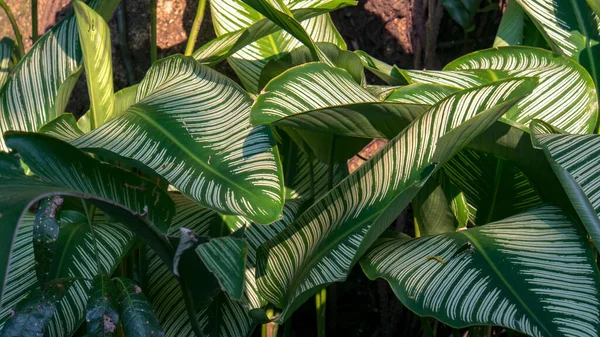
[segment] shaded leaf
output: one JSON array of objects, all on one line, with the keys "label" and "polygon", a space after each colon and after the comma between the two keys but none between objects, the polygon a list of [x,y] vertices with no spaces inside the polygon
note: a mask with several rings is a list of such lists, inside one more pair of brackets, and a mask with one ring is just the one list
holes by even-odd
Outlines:
[{"label": "shaded leaf", "polygon": [[119,322],[119,308],[117,302],[117,291],[115,286],[107,275],[102,274],[95,277],[90,290],[90,297],[88,300],[86,308],[86,319],[87,333],[89,337],[95,337],[99,336],[103,337],[114,336]]},{"label": "shaded leaf", "polygon": [[41,287],[44,288],[48,279],[50,269],[54,256],[54,251],[60,228],[60,209],[64,201],[62,197],[58,196],[54,196],[40,200],[40,206],[37,213],[33,228],[32,240],[34,249],[34,254],[36,266],[36,273],[38,281]]},{"label": "shaded leaf", "polygon": [[120,316],[125,336],[132,337],[164,336],[165,335],[157,319],[147,298],[143,293],[141,288],[132,281],[125,278],[121,277],[114,279],[120,294],[118,300],[120,307]]},{"label": "shaded leaf", "polygon": [[244,276],[246,264],[246,256],[248,248],[245,240],[230,237],[212,238],[209,242],[200,245],[195,249],[197,253],[208,268],[218,279],[222,289],[228,293],[234,299],[241,299],[244,287]]}]

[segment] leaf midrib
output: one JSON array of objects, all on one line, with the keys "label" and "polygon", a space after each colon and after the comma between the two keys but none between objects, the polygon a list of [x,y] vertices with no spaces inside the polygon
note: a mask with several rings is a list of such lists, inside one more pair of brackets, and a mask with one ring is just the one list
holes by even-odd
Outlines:
[{"label": "leaf midrib", "polygon": [[526,303],[510,284],[504,277],[498,268],[492,260],[487,254],[482,244],[478,241],[476,237],[467,231],[458,232],[464,235],[475,247],[492,269],[493,271],[504,285],[519,303],[531,317],[532,317],[539,327],[543,329],[549,336],[553,336],[553,335],[542,322],[533,312]]},{"label": "leaf midrib", "polygon": [[148,116],[144,113],[137,110],[142,110],[137,104],[128,110],[130,113],[134,114],[144,120],[157,129],[166,137],[191,158],[198,164],[223,180],[250,195],[256,197],[255,195],[245,188],[241,186],[237,183],[231,180],[227,177],[221,174],[199,158],[187,148],[173,135],[165,128],[154,120]]}]

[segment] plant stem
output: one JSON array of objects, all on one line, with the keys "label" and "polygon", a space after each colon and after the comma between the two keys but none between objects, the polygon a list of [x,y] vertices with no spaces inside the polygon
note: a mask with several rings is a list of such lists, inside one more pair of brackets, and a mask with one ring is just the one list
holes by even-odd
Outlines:
[{"label": "plant stem", "polygon": [[31,7],[32,27],[32,43],[36,42],[38,38],[38,1],[36,0],[32,0],[31,3]]},{"label": "plant stem", "polygon": [[157,1],[159,0],[151,0],[151,39],[151,63],[153,64],[157,59]]},{"label": "plant stem", "polygon": [[[263,324],[262,327],[261,336],[264,337],[276,337],[278,332],[279,325],[275,322],[268,322],[270,323]],[[273,308],[269,306],[269,307],[266,308],[265,312],[268,318],[271,319],[275,316],[275,313]]]},{"label": "plant stem", "polygon": [[126,1],[122,0],[118,6],[117,11],[117,17],[119,37],[119,48],[123,62],[126,73],[127,82],[129,86],[135,84],[134,70],[132,65],[132,61],[131,54],[129,49],[127,40],[128,38],[127,17],[126,14]]},{"label": "plant stem", "polygon": [[326,288],[322,288],[315,296],[316,307],[317,319],[317,337],[326,337],[326,296],[327,292]]},{"label": "plant stem", "polygon": [[197,37],[203,20],[206,4],[206,0],[199,0],[197,11],[193,23],[189,36],[187,43],[185,52],[185,56],[191,56],[194,50]]},{"label": "plant stem", "polygon": [[434,337],[433,329],[432,328],[428,319],[429,318],[424,317],[420,317],[422,327],[426,337]]},{"label": "plant stem", "polygon": [[23,42],[21,34],[17,23],[10,9],[4,0],[0,0],[0,5],[4,10],[10,22],[14,32],[15,36],[16,51],[19,60],[25,55]]},{"label": "plant stem", "polygon": [[198,322],[195,309],[194,308],[194,304],[191,292],[188,287],[184,279],[179,278],[179,281],[183,296],[189,320],[193,330],[196,337],[203,337],[204,335]]}]

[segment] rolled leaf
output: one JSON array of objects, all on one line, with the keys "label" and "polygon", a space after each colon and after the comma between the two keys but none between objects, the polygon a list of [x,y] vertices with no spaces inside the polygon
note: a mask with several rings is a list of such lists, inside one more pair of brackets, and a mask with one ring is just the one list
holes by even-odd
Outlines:
[{"label": "rolled leaf", "polygon": [[32,240],[34,248],[34,253],[36,265],[36,272],[38,281],[41,287],[44,288],[48,278],[52,261],[54,257],[54,251],[58,237],[60,225],[60,209],[64,201],[62,197],[58,196],[54,196],[41,200],[39,207],[33,229],[33,236]]},{"label": "rolled leaf", "polygon": [[112,69],[110,30],[105,20],[96,12],[81,1],[75,0],[73,4],[83,56],[84,66],[86,73],[86,77],[90,99],[91,108],[90,108],[92,128],[96,128],[114,117],[115,113],[114,104],[114,95]]},{"label": "rolled leaf", "polygon": [[271,223],[280,217],[283,200],[283,193],[280,163],[270,129],[263,127],[250,127],[248,120],[252,101],[248,94],[233,82],[215,71],[199,64],[191,58],[177,55],[159,61],[154,64],[138,87],[136,103],[123,114],[73,142],[78,147],[103,149],[140,162],[154,170],[187,196],[204,206],[225,214],[241,214],[262,224]]},{"label": "rolled leaf", "polygon": [[600,312],[597,294],[600,284],[600,276],[591,250],[584,235],[579,232],[577,226],[555,206],[545,206],[487,225],[458,232],[414,239],[380,239],[360,262],[367,276],[372,279],[381,277],[387,280],[402,303],[420,316],[431,316],[444,323],[457,328],[473,325],[499,325],[533,336],[598,336]]},{"label": "rolled leaf", "polygon": [[468,90],[460,91],[437,104],[421,116],[366,163],[320,199],[281,233],[261,247],[258,254],[258,285],[261,295],[284,311],[276,320],[283,321],[302,303],[317,290],[330,283],[344,280],[352,267],[375,240],[410,201],[434,171],[474,137],[483,131],[508,109],[533,89],[535,81],[528,79],[511,79]]},{"label": "rolled leaf", "polygon": [[14,41],[6,37],[5,37],[0,40],[0,92],[4,85],[11,71],[12,65],[11,58],[13,54],[14,48]]}]

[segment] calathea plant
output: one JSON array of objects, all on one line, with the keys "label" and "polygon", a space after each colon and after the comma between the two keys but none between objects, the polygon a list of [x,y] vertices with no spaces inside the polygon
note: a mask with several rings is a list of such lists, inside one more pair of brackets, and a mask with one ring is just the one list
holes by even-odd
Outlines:
[{"label": "calathea plant", "polygon": [[[107,22],[117,1],[74,2],[74,12],[41,37],[27,54],[14,63],[14,43],[5,38],[0,44],[0,65],[9,71],[0,74],[0,149],[0,336],[248,336],[262,323],[264,335],[274,335],[305,302],[317,295],[319,336],[324,336],[325,288],[346,278],[357,264],[370,279],[383,278],[406,307],[423,317],[430,317],[457,329],[477,325],[499,326],[534,336],[596,336],[599,330],[600,308],[597,297],[600,277],[594,256],[599,243],[597,149],[598,105],[592,47],[584,42],[598,32],[593,20],[577,28],[572,19],[540,14],[534,8],[547,8],[541,0],[520,0],[516,3],[536,25],[530,33],[542,36],[554,52],[530,46],[503,46],[466,55],[448,64],[442,71],[405,70],[384,63],[361,51],[349,52],[327,13],[353,3],[345,0],[268,2],[263,0],[215,0],[210,2],[216,38],[187,55],[174,55],[155,61],[139,84],[114,92]],[[91,106],[86,114],[77,117],[64,111],[80,72],[85,71]],[[373,139],[388,139],[387,145],[353,173],[347,172],[346,161]],[[414,212],[414,238],[387,229],[409,204]],[[519,25],[502,23],[497,42],[507,45],[528,44]],[[226,60],[242,85],[209,67]],[[370,85],[365,76],[365,67],[390,85]],[[589,5],[576,2],[573,11],[579,13]]]}]

